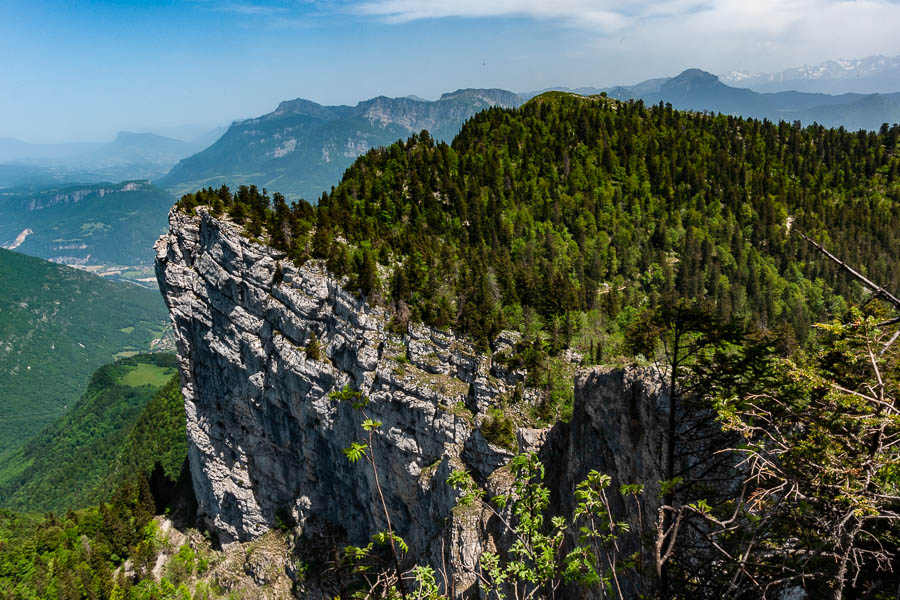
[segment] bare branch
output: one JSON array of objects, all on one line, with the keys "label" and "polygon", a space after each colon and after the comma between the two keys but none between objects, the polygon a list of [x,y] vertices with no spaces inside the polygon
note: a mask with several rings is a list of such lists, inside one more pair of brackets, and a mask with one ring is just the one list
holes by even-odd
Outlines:
[{"label": "bare branch", "polygon": [[797,231],[798,235],[811,244],[817,249],[856,279],[862,283],[873,292],[874,297],[881,297],[900,311],[900,299],[887,292],[883,287],[879,286],[852,268],[836,256],[831,253],[821,245],[801,232]]}]

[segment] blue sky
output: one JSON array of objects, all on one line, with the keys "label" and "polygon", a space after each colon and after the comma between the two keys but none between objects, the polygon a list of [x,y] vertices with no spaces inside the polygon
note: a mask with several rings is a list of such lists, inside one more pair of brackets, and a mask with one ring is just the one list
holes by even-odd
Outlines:
[{"label": "blue sky", "polygon": [[462,87],[497,87],[522,92],[557,85],[601,87],[672,75],[692,66],[720,73],[733,69],[771,71],[834,58],[900,54],[900,2],[889,0],[633,0],[624,3],[607,0],[173,0],[120,1],[2,0],[0,7],[0,136],[41,142],[109,140],[120,130],[144,130],[190,124],[213,126],[271,111],[283,99],[302,97],[326,104],[351,103],[380,94],[395,96],[414,94],[428,98]]}]

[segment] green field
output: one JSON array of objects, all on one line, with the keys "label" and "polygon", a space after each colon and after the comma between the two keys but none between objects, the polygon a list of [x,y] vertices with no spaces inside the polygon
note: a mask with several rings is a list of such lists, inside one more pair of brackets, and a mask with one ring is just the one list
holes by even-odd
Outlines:
[{"label": "green field", "polygon": [[139,362],[136,367],[130,370],[118,379],[118,382],[131,387],[138,387],[146,385],[158,388],[163,386],[178,370],[173,366],[161,366],[154,364]]}]

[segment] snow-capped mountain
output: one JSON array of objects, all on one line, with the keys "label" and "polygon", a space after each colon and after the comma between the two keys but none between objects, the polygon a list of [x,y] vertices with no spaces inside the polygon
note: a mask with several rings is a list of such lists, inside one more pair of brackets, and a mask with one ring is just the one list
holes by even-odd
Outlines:
[{"label": "snow-capped mountain", "polygon": [[879,55],[858,59],[829,60],[815,65],[805,65],[788,69],[777,73],[758,73],[742,71],[733,71],[720,75],[720,80],[726,84],[749,88],[761,92],[768,92],[794,90],[807,92],[842,93],[850,92],[867,93],[887,93],[900,91],[900,56],[888,57]]}]

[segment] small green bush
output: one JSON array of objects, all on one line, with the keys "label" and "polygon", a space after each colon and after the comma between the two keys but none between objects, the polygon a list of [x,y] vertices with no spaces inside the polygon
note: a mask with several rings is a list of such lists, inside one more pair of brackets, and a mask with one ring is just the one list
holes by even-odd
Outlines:
[{"label": "small green bush", "polygon": [[481,432],[487,441],[493,444],[513,451],[517,451],[517,443],[515,433],[516,428],[512,420],[501,410],[497,408],[490,408],[488,412],[488,416],[481,425]]},{"label": "small green bush", "polygon": [[306,349],[306,358],[312,360],[320,360],[321,356],[321,346],[318,338],[315,333],[311,333],[309,339]]}]

